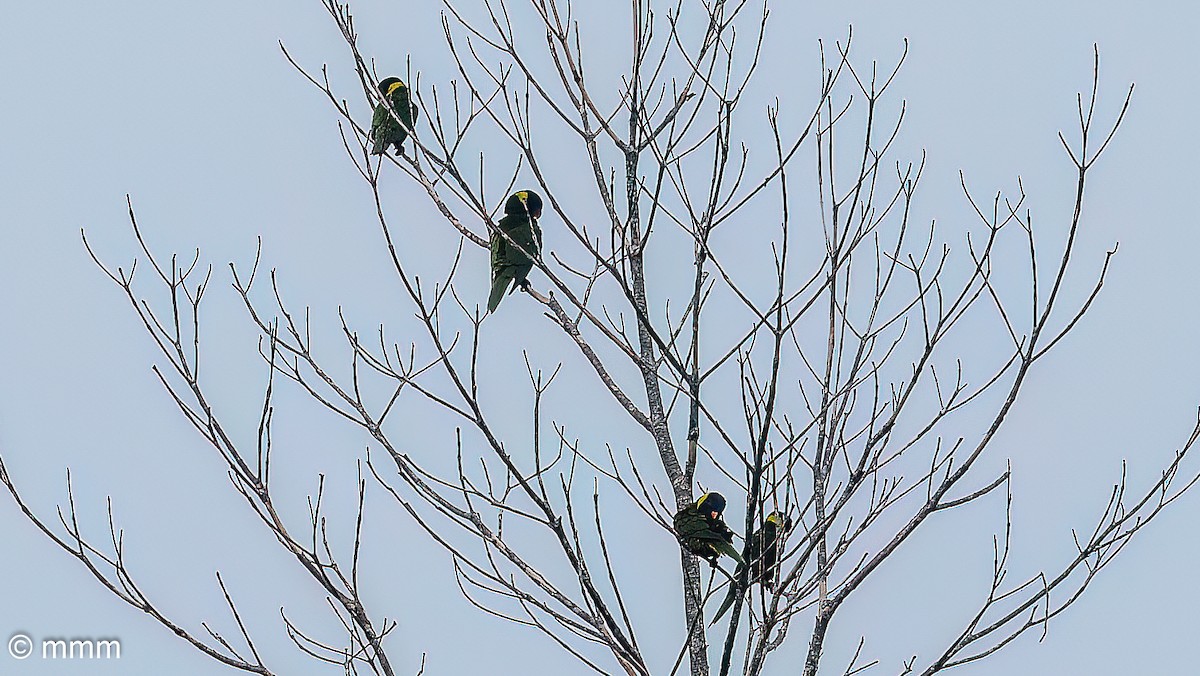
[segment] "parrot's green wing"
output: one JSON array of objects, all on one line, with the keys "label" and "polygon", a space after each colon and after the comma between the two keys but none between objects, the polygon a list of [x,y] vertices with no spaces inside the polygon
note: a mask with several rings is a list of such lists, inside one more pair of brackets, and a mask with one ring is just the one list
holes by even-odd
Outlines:
[{"label": "parrot's green wing", "polygon": [[676,514],[673,520],[673,524],[676,532],[681,538],[687,538],[696,537],[701,534],[711,532],[704,517],[697,512],[691,506],[682,510]]},{"label": "parrot's green wing", "polygon": [[494,230],[490,236],[490,263],[493,278],[503,265],[506,254],[506,243],[504,238],[498,230]]},{"label": "parrot's green wing", "polygon": [[739,565],[744,565],[745,562],[735,547],[731,544],[722,539],[717,539],[716,546],[719,551],[734,559]]},{"label": "parrot's green wing", "polygon": [[376,105],[373,114],[371,124],[371,133],[376,134],[381,127],[388,121],[390,115],[389,112],[384,104],[381,103]]},{"label": "parrot's green wing", "polygon": [[373,154],[381,154],[385,153],[389,140],[386,128],[390,119],[390,116],[386,106],[380,103],[375,108],[373,113],[369,136],[374,140],[372,151]]}]

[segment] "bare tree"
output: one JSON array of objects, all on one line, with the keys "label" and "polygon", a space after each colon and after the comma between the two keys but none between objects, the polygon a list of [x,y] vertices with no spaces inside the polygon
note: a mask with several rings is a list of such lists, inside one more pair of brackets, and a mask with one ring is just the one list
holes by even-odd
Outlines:
[{"label": "bare tree", "polygon": [[[803,673],[857,673],[877,664],[859,650],[850,664],[821,664],[832,622],[849,598],[932,518],[990,495],[1006,510],[1006,526],[996,537],[991,583],[965,626],[945,639],[944,650],[880,669],[930,674],[986,657],[1067,609],[1145,524],[1198,480],[1177,474],[1200,433],[1199,420],[1154,483],[1127,488],[1123,472],[1092,532],[1076,534],[1076,555],[1025,579],[1009,580],[1011,473],[988,474],[983,461],[1034,368],[1076,328],[1101,290],[1113,250],[1104,254],[1081,302],[1067,302],[1089,174],[1125,117],[1133,87],[1116,110],[1097,110],[1098,52],[1088,94],[1078,96],[1078,133],[1060,136],[1066,158],[1078,171],[1070,223],[1036,228],[1023,188],[982,198],[961,179],[962,194],[979,220],[943,232],[914,208],[925,160],[896,158],[905,108],[889,97],[904,58],[885,70],[852,59],[850,37],[820,52],[820,85],[801,111],[748,98],[762,58],[768,5],[631,1],[624,71],[596,73],[590,44],[568,0],[490,1],[470,10],[447,0],[442,28],[459,77],[444,84],[407,78],[422,112],[406,155],[372,156],[362,107],[343,98],[348,87],[374,107],[380,74],[361,51],[349,6],[322,0],[355,65],[351,74],[311,69],[284,53],[338,114],[345,149],[372,197],[376,221],[417,330],[398,342],[339,317],[344,349],[316,349],[308,315],[287,303],[274,275],[230,266],[231,281],[261,339],[258,348],[268,374],[256,427],[232,430],[217,413],[200,372],[200,308],[213,271],[152,253],[129,207],[146,274],[96,261],[121,290],[169,366],[154,371],[185,417],[227,465],[231,481],[277,541],[320,586],[349,639],[316,638],[284,614],[284,629],[301,651],[353,673],[407,671],[388,658],[390,624],[360,591],[363,506],[368,483],[378,483],[447,554],[464,596],[486,613],[536,629],[597,673],[761,674],[786,640],[807,642]],[[725,491],[747,536],[778,510],[799,525],[786,535],[777,590],[749,587],[748,573],[708,567],[679,549],[678,644],[639,644],[638,629],[653,621],[627,602],[630,566],[609,549],[614,502],[631,504],[671,548],[671,514],[693,502],[700,488]],[[505,348],[486,335],[479,289],[462,285],[464,265],[481,269],[504,197],[530,184],[547,199],[547,243],[523,303],[538,303],[544,320],[527,328],[556,347],[548,365],[525,354],[533,425],[521,434],[499,416],[486,376],[488,355]],[[279,386],[295,387],[328,410],[331,424],[351,423],[373,449],[359,466],[358,517],[350,552],[331,547],[319,489],[304,524],[290,523],[276,505],[271,478],[274,395]],[[233,600],[220,582],[240,638],[192,635],[147,597],[128,572],[117,525],[103,546],[80,531],[72,499],[56,527],[28,509],[1,464],[0,478],[31,520],[123,601],[144,611],[208,655],[239,670],[271,674]],[[544,405],[590,388],[609,396],[625,414],[604,426],[635,429],[642,443],[620,452],[606,438],[577,438],[565,414],[546,425]],[[456,458],[449,474],[406,447],[406,429],[392,422],[400,407],[450,416],[437,457]],[[404,231],[457,240],[457,254],[432,286],[413,270],[422,253]],[[399,174],[405,201],[426,200],[441,216],[440,231],[386,205],[384,181]],[[710,629],[703,608],[736,588],[728,623]],[[980,332],[999,334],[1009,347],[982,355],[969,347]],[[168,304],[146,302],[143,277],[168,291]]]}]

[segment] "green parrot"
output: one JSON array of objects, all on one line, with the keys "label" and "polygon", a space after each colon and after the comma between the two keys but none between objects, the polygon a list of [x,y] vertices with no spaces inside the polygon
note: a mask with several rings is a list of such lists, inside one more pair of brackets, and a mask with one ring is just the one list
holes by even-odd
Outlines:
[{"label": "green parrot", "polygon": [[[543,201],[534,191],[524,190],[515,193],[508,198],[505,204],[505,216],[499,221],[497,229],[491,233],[490,240],[492,284],[487,306],[489,313],[495,312],[511,282],[513,291],[518,287],[528,288],[527,276],[533,266],[533,261],[541,257],[542,233],[536,222],[543,210]],[[506,233],[511,240],[505,238],[500,232]]]},{"label": "green parrot", "polygon": [[729,555],[740,565],[745,564],[739,553],[732,545],[734,533],[722,520],[721,515],[726,505],[726,500],[720,493],[710,492],[700,497],[696,502],[687,506],[676,513],[673,519],[674,529],[682,546],[690,552],[707,560],[715,567],[721,554]]},{"label": "green parrot", "polygon": [[[747,557],[749,561],[749,572],[746,582],[747,587],[756,583],[771,591],[775,590],[778,581],[780,550],[785,539],[792,526],[792,520],[775,511],[771,513],[760,527],[747,541]],[[715,624],[720,618],[733,604],[739,588],[739,581],[746,572],[745,564],[738,566],[735,572],[727,594],[711,623]]]},{"label": "green parrot", "polygon": [[370,137],[374,139],[372,154],[383,155],[393,143],[400,154],[404,154],[403,142],[408,138],[409,130],[413,129],[419,115],[418,107],[411,102],[408,87],[397,77],[387,77],[378,84],[379,91],[390,103],[395,112],[395,116],[382,101],[374,109],[370,131]]}]

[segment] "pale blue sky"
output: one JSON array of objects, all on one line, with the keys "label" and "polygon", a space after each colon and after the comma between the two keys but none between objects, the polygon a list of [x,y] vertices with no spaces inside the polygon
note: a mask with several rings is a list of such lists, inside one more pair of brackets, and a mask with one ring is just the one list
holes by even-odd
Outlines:
[{"label": "pale blue sky", "polygon": [[[135,254],[123,199],[130,192],[144,231],[158,252],[200,250],[217,267],[205,330],[213,393],[236,422],[253,421],[262,378],[251,333],[227,285],[226,261],[249,265],[259,236],[291,299],[331,321],[340,303],[351,317],[405,322],[364,189],[342,151],[334,113],[285,61],[277,41],[311,67],[327,61],[351,97],[344,44],[318,2],[167,3],[130,0],[117,3],[17,3],[0,24],[0,57],[6,65],[0,129],[0,451],[25,498],[48,519],[65,499],[64,472],[69,465],[89,532],[104,538],[103,499],[111,494],[132,571],[161,607],[197,633],[205,619],[234,635],[212,573],[219,568],[280,673],[313,673],[284,637],[278,608],[330,630],[317,587],[269,541],[227,482],[221,464],[187,427],[148,369],[159,360],[119,293],[88,259],[78,236],[82,227],[105,260],[124,265]],[[1080,330],[1034,375],[993,453],[1013,458],[1016,531],[1014,569],[1057,562],[1071,553],[1070,528],[1090,528],[1126,458],[1132,480],[1144,485],[1186,436],[1200,400],[1194,211],[1200,81],[1194,71],[1197,10],[1179,4],[1017,0],[981,10],[959,1],[794,3],[778,0],[774,5],[759,93],[801,100],[811,90],[817,39],[840,40],[852,23],[859,59],[893,60],[908,37],[911,57],[895,86],[910,105],[903,147],[930,157],[920,202],[940,222],[966,218],[956,174],[961,168],[982,193],[1013,188],[1019,173],[1042,220],[1067,214],[1072,174],[1055,134],[1072,128],[1075,92],[1089,85],[1091,44],[1102,48],[1102,101],[1114,105],[1131,80],[1138,86],[1127,122],[1093,177],[1080,248],[1078,297],[1112,241],[1121,244],[1101,298]],[[1192,640],[1200,590],[1195,583],[1197,493],[1158,519],[1038,644],[1035,632],[965,674],[1185,674],[1195,671]],[[7,592],[0,610],[0,639],[22,630],[34,636],[120,637],[124,648],[119,664],[16,662],[0,650],[0,674],[202,674],[222,669],[143,614],[116,601],[0,496],[0,530],[7,544],[0,568]],[[478,614],[459,595],[441,549],[399,544],[414,525],[375,490],[367,578],[379,608],[399,620],[394,653],[413,674],[424,650],[430,674],[531,674],[521,657],[536,649],[539,673],[580,673],[573,660],[536,634]],[[864,632],[881,666],[867,673],[894,674],[900,659],[943,643],[937,622],[960,620],[981,592],[967,563],[988,565],[997,513],[992,503],[928,528],[847,609],[827,654],[832,669]],[[321,471],[346,500],[362,441],[339,424],[307,425],[312,406],[294,394],[280,397],[279,444],[291,455],[274,480],[300,516]],[[355,2],[361,48],[387,71],[400,71],[409,54],[425,83],[451,77],[437,22],[438,2]],[[492,330],[506,340],[518,340],[517,321],[536,322],[537,310],[517,295]],[[673,605],[674,581],[667,592],[632,588]],[[797,673],[782,661],[770,673]]]}]

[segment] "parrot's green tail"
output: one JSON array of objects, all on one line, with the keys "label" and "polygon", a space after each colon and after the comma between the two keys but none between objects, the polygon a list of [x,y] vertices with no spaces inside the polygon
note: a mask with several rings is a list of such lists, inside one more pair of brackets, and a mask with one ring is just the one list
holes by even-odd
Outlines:
[{"label": "parrot's green tail", "polygon": [[509,275],[501,275],[494,280],[491,289],[487,305],[489,314],[495,311],[502,299],[512,279]]},{"label": "parrot's green tail", "polygon": [[733,604],[740,588],[736,580],[737,576],[735,573],[735,579],[730,581],[729,589],[722,603],[710,623],[710,626],[715,625],[723,615]]}]

